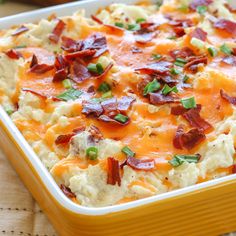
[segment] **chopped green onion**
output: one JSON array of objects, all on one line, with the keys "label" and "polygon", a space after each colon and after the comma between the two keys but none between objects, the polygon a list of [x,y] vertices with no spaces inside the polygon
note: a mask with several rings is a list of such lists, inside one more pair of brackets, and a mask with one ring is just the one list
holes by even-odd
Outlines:
[{"label": "chopped green onion", "polygon": [[203,49],[205,46],[205,42],[204,42],[201,40],[197,38],[193,37],[190,42],[191,44],[192,45],[197,48],[199,49]]},{"label": "chopped green onion", "polygon": [[96,160],[98,156],[98,148],[93,146],[94,147],[90,147],[86,149],[86,156],[91,160]]},{"label": "chopped green onion", "polygon": [[162,55],[158,54],[152,54],[152,58],[156,60],[158,60],[162,58]]},{"label": "chopped green onion", "polygon": [[115,26],[122,28],[124,28],[124,24],[121,22],[115,22]]},{"label": "chopped green onion", "polygon": [[128,26],[128,30],[133,31],[141,30],[140,29],[140,25],[138,24],[129,24]]},{"label": "chopped green onion", "polygon": [[79,90],[73,89],[75,88],[71,88],[61,94],[56,97],[58,98],[65,101],[74,100],[75,100],[81,96],[83,92]]},{"label": "chopped green onion", "polygon": [[163,4],[163,0],[157,0],[156,3],[157,8],[159,9],[162,4]]},{"label": "chopped green onion", "polygon": [[139,23],[145,22],[147,20],[144,18],[138,18],[136,21],[137,25]]},{"label": "chopped green onion", "polygon": [[105,82],[104,82],[100,84],[98,88],[98,91],[104,93],[105,93],[111,90],[111,88],[109,84]]},{"label": "chopped green onion", "polygon": [[201,15],[204,15],[205,14],[207,10],[207,6],[201,5],[202,6],[197,6],[197,10],[196,8],[197,12]]},{"label": "chopped green onion", "polygon": [[209,54],[213,57],[217,56],[218,52],[216,48],[212,47],[209,47],[208,50]]},{"label": "chopped green onion", "polygon": [[175,68],[171,68],[170,71],[172,75],[177,75],[181,73],[181,71]]},{"label": "chopped green onion", "polygon": [[221,52],[222,52],[226,54],[227,55],[231,55],[232,53],[232,49],[224,43],[223,46],[222,44],[220,48]]},{"label": "chopped green onion", "polygon": [[170,36],[166,38],[172,40],[177,39],[177,37],[175,36]]},{"label": "chopped green onion", "polygon": [[102,98],[111,98],[113,96],[111,91],[109,91],[107,92],[102,95]]},{"label": "chopped green onion", "polygon": [[189,97],[191,98],[187,98],[181,99],[181,102],[184,108],[189,109],[197,107],[196,106],[196,102],[194,97]]},{"label": "chopped green onion", "polygon": [[183,5],[185,4],[182,5],[177,9],[183,12],[188,12],[189,8],[188,5]]},{"label": "chopped green onion", "polygon": [[155,79],[151,82],[150,82],[145,86],[143,94],[145,96],[150,93],[153,92],[154,92],[160,89],[160,83]]},{"label": "chopped green onion", "polygon": [[117,114],[114,118],[115,120],[122,123],[126,123],[129,119],[128,117],[121,114]]},{"label": "chopped green onion", "polygon": [[170,94],[168,93],[173,92],[178,93],[178,90],[176,86],[172,87],[169,87],[166,83],[162,89],[162,94],[165,95]]},{"label": "chopped green onion", "polygon": [[135,153],[127,146],[126,146],[122,148],[122,152],[126,154],[127,156],[134,157],[135,155]]},{"label": "chopped green onion", "polygon": [[188,62],[184,59],[180,58],[176,58],[176,61],[173,63],[177,66],[184,67],[184,65]]},{"label": "chopped green onion", "polygon": [[194,155],[175,155],[169,162],[172,166],[177,167],[181,165],[185,162],[192,163],[198,163],[199,159],[200,159],[200,155],[198,154]]},{"label": "chopped green onion", "polygon": [[9,116],[15,111],[13,109],[9,107],[5,107],[5,111]]},{"label": "chopped green onion", "polygon": [[71,79],[66,79],[62,81],[62,83],[64,87],[64,88],[68,89],[72,88],[72,84],[70,80]]},{"label": "chopped green onion", "polygon": [[15,46],[14,49],[18,49],[25,48],[28,46],[26,45],[17,45],[19,46]]},{"label": "chopped green onion", "polygon": [[184,74],[183,81],[183,82],[187,82],[187,81],[189,78],[189,76],[185,75]]},{"label": "chopped green onion", "polygon": [[89,71],[100,75],[101,74],[105,71],[104,70],[101,63],[93,64],[95,63],[90,63],[87,67],[87,68]]}]

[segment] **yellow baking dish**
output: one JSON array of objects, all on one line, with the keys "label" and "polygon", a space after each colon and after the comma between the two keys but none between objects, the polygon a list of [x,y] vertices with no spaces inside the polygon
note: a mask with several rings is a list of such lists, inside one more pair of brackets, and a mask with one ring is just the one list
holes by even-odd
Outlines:
[{"label": "yellow baking dish", "polygon": [[[64,196],[46,169],[16,127],[2,108],[0,108],[0,127],[1,139],[0,144],[1,148],[6,154],[19,175],[50,220],[59,234],[64,236],[95,235],[117,235],[121,236],[130,235],[200,235],[219,235],[236,230],[236,204],[234,200],[236,196],[235,186],[236,187],[235,174],[181,189],[155,196],[120,205],[97,208],[89,208],[77,205]],[[88,15],[100,8],[112,2],[108,0],[100,1],[91,0],[86,2],[79,2],[45,9],[15,16],[0,19],[1,27],[7,28],[11,25],[35,21],[47,16],[53,12],[59,15],[65,15],[74,12],[76,8],[86,8]],[[116,2],[135,3],[135,0],[124,1]]]}]

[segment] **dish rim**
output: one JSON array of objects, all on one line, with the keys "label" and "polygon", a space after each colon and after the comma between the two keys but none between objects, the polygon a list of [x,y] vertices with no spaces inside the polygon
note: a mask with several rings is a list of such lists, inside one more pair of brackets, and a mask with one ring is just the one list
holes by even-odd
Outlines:
[{"label": "dish rim", "polygon": [[[146,205],[152,203],[169,199],[183,195],[192,193],[195,191],[205,190],[210,187],[216,187],[220,184],[235,180],[236,178],[236,174],[226,176],[219,178],[172,191],[149,197],[118,205],[94,208],[96,207],[87,207],[79,205],[73,202],[64,195],[55,181],[32,148],[17,128],[0,104],[0,124],[5,130],[7,134],[23,153],[34,169],[45,186],[47,190],[58,203],[69,211],[78,214],[93,216],[98,216],[128,210]],[[75,7],[89,9],[89,14],[94,11],[103,6],[114,3],[129,3],[127,4],[138,2],[137,0],[102,0],[98,1],[94,0],[88,0],[86,1],[69,3],[27,12],[11,16],[4,17],[0,19],[0,30],[12,26],[16,22],[18,24],[29,23],[46,17],[55,12],[59,16],[73,13]],[[88,8],[93,5],[93,10]]]}]

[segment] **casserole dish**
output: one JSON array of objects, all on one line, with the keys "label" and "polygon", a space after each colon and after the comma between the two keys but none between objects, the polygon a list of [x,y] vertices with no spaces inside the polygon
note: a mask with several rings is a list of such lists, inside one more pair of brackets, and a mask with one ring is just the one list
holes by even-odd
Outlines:
[{"label": "casserole dish", "polygon": [[[120,205],[114,206],[94,208],[89,208],[77,205],[66,198],[61,192],[49,174],[43,166],[17,129],[9,119],[5,112],[1,108],[1,133],[2,137],[1,146],[26,185],[61,235],[171,235],[217,235],[235,230],[234,218],[235,176],[233,175],[213,180],[193,186],[152,197]],[[36,21],[52,12],[62,15],[70,14],[77,6],[88,10],[87,14],[90,14],[101,6],[107,5],[110,1],[99,2],[95,1],[90,1],[83,3],[76,3],[47,9],[25,14],[23,19],[22,15],[0,19],[5,28],[11,25],[27,22]],[[225,225],[220,223],[225,221]]]}]

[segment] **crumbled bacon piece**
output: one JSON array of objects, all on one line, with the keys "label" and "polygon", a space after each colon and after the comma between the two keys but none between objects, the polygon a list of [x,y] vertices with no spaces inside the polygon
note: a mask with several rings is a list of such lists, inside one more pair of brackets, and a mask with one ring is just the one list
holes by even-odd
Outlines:
[{"label": "crumbled bacon piece", "polygon": [[176,20],[170,19],[172,20],[167,23],[172,26],[174,31],[176,35],[176,36],[181,37],[186,34],[184,29],[188,27],[192,26],[192,21],[187,19],[188,20],[184,19],[174,19]]},{"label": "crumbled bacon piece", "polygon": [[234,105],[236,105],[236,97],[229,96],[222,88],[220,91],[220,93],[221,97],[225,100]]},{"label": "crumbled bacon piece", "polygon": [[83,41],[77,41],[68,37],[64,36],[62,36],[62,44],[61,48],[65,51],[70,53],[75,52],[81,50],[82,42]]},{"label": "crumbled bacon piece", "polygon": [[120,171],[119,161],[113,158],[114,157],[109,157],[108,159],[107,157],[108,171],[107,180],[107,184],[114,185],[118,184],[118,186],[121,186],[121,182]]},{"label": "crumbled bacon piece", "polygon": [[106,37],[101,34],[97,33],[96,33],[94,34],[93,34],[89,37],[82,41],[81,51],[82,50],[96,50],[96,52],[93,56],[93,58],[99,57],[101,55],[108,50],[107,45]]},{"label": "crumbled bacon piece", "polygon": [[185,148],[189,150],[193,148],[200,143],[205,140],[206,136],[205,135],[202,131],[197,128],[194,128],[189,131],[186,133],[184,133],[184,128],[181,124],[177,129],[175,136],[173,140],[173,144],[175,148],[180,149],[181,149]]},{"label": "crumbled bacon piece", "polygon": [[196,73],[198,68],[198,64],[207,64],[208,61],[207,56],[203,55],[204,56],[194,56],[188,59],[190,60],[188,60],[189,62],[185,64],[184,69],[185,70],[190,71],[188,72]]},{"label": "crumbled bacon piece", "polygon": [[182,58],[186,59],[187,58],[195,55],[193,51],[191,51],[193,50],[187,47],[185,47],[181,49],[178,49],[170,51],[170,56],[174,59],[178,58]]},{"label": "crumbled bacon piece", "polygon": [[59,40],[62,33],[65,28],[66,25],[62,20],[58,19],[58,23],[57,24],[53,30],[53,31],[49,36],[49,40],[53,43],[58,43]]},{"label": "crumbled bacon piece", "polygon": [[61,183],[60,188],[65,195],[69,198],[76,198],[76,195],[72,192],[70,188],[65,186],[66,185],[62,184]]},{"label": "crumbled bacon piece", "polygon": [[68,144],[73,136],[76,134],[74,133],[70,133],[68,134],[60,135],[56,138],[55,143],[56,145],[63,144]]},{"label": "crumbled bacon piece", "polygon": [[229,33],[235,36],[236,34],[236,22],[234,22],[229,20],[223,19],[221,19],[217,21],[214,24],[214,26],[215,28],[224,30]]},{"label": "crumbled bacon piece", "polygon": [[38,64],[38,60],[35,54],[33,54],[30,65],[30,69],[31,68],[36,65]]},{"label": "crumbled bacon piece", "polygon": [[114,98],[107,99],[101,103],[102,107],[106,113],[108,113],[112,111],[116,111],[117,109],[118,104],[117,103],[117,99],[113,97]]},{"label": "crumbled bacon piece", "polygon": [[130,119],[129,119],[124,123],[122,123],[114,119],[109,117],[110,116],[105,115],[101,115],[98,119],[101,121],[108,123],[110,123],[116,125],[120,125],[124,126],[129,124],[130,123]]},{"label": "crumbled bacon piece", "polygon": [[92,124],[89,128],[89,130],[90,134],[94,137],[92,138],[99,140],[103,139],[103,135],[98,127],[97,127],[93,125]]},{"label": "crumbled bacon piece", "polygon": [[10,35],[15,36],[16,36],[21,34],[29,30],[28,28],[23,25],[21,26],[17,29]]},{"label": "crumbled bacon piece", "polygon": [[170,95],[164,95],[160,93],[150,93],[150,103],[156,105],[162,105],[168,103],[175,103],[180,101],[177,98]]},{"label": "crumbled bacon piece", "polygon": [[56,55],[54,66],[55,64],[55,68],[58,70],[65,69],[68,65],[68,63],[62,55],[58,55],[57,57]]},{"label": "crumbled bacon piece", "polygon": [[135,100],[135,99],[129,96],[123,96],[118,102],[118,110],[121,111],[127,111]]},{"label": "crumbled bacon piece", "polygon": [[55,97],[49,96],[37,91],[33,90],[29,88],[22,88],[22,91],[29,92],[43,99],[48,99],[49,98],[53,100],[54,101],[59,101],[61,100]]},{"label": "crumbled bacon piece", "polygon": [[141,160],[134,157],[129,156],[127,159],[127,165],[136,170],[142,170],[146,171],[151,170],[155,168],[155,163],[154,159],[145,159]]},{"label": "crumbled bacon piece", "polygon": [[213,1],[214,0],[192,0],[189,5],[190,9],[195,10],[196,10],[198,6],[206,6],[210,5]]},{"label": "crumbled bacon piece", "polygon": [[93,115],[98,117],[99,116],[103,113],[103,109],[101,104],[96,102],[90,101],[83,101],[82,106],[83,106],[82,113],[86,115]]},{"label": "crumbled bacon piece", "polygon": [[173,28],[173,29],[175,33],[175,34],[177,37],[181,37],[185,35],[185,31],[184,27],[178,26],[176,27]]},{"label": "crumbled bacon piece", "polygon": [[194,109],[190,109],[182,115],[189,123],[191,126],[199,129],[203,131],[206,131],[212,129],[212,126],[200,116],[199,112],[199,108],[192,108]]},{"label": "crumbled bacon piece", "polygon": [[30,72],[37,74],[42,74],[54,69],[54,66],[53,65],[41,64],[35,64],[31,69],[30,67]]},{"label": "crumbled bacon piece", "polygon": [[223,58],[222,61],[223,62],[229,65],[231,65],[236,66],[236,56],[227,56]]},{"label": "crumbled bacon piece", "polygon": [[9,58],[17,60],[22,56],[20,53],[13,49],[9,50],[5,53]]},{"label": "crumbled bacon piece", "polygon": [[96,50],[92,49],[85,49],[87,50],[78,51],[70,53],[65,56],[66,59],[70,60],[75,58],[79,58],[93,56],[96,52]]},{"label": "crumbled bacon piece", "polygon": [[236,172],[236,164],[233,164],[232,167],[232,174],[235,174]]},{"label": "crumbled bacon piece", "polygon": [[171,107],[171,114],[174,115],[180,115],[184,114],[187,110],[181,105],[176,105],[178,106]]},{"label": "crumbled bacon piece", "polygon": [[99,19],[99,18],[94,15],[91,15],[91,18],[96,22],[99,24],[103,24],[103,21]]},{"label": "crumbled bacon piece", "polygon": [[147,66],[139,68],[136,68],[135,71],[139,71],[140,73],[149,74],[168,74],[169,70],[170,72],[170,68],[172,65],[173,64],[167,61],[158,61],[151,64],[148,64]]},{"label": "crumbled bacon piece", "polygon": [[68,73],[67,73],[66,69],[60,69],[62,70],[57,70],[54,75],[53,78],[53,82],[60,81],[61,81],[67,78]]},{"label": "crumbled bacon piece", "polygon": [[87,67],[82,64],[81,63],[79,60],[75,60],[72,65],[71,69],[72,75],[72,80],[73,80],[78,83],[80,83],[87,79],[91,78],[92,75],[90,73],[87,68]]},{"label": "crumbled bacon piece", "polygon": [[196,38],[202,40],[202,41],[206,41],[207,37],[207,33],[200,28],[196,27],[198,28],[196,28],[190,33],[190,37],[192,38]]}]

